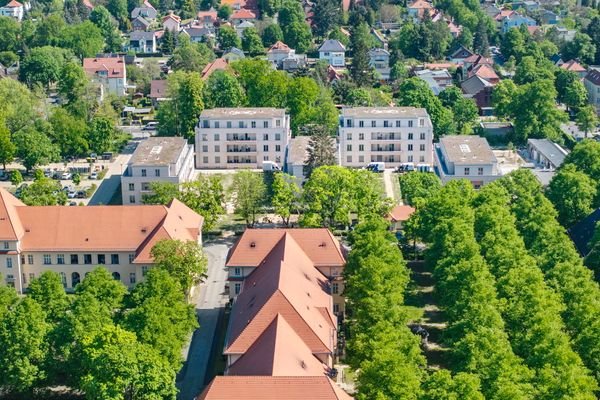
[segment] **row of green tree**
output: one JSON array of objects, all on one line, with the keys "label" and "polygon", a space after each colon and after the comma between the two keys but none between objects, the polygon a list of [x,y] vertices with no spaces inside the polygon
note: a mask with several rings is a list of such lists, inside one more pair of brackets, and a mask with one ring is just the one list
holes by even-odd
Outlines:
[{"label": "row of green tree", "polygon": [[[0,287],[0,389],[2,393],[25,397],[34,397],[54,386],[61,385],[84,394],[87,399],[174,399],[176,394],[175,376],[181,365],[181,349],[191,333],[198,325],[192,305],[187,304],[186,297],[190,282],[199,278],[205,271],[206,263],[197,245],[179,242],[166,241],[158,243],[152,251],[157,263],[131,292],[104,268],[98,268],[87,274],[76,287],[74,296],[67,295],[63,286],[64,278],[57,273],[48,271],[29,282],[27,297],[18,297],[14,289],[4,286]],[[188,263],[196,266],[193,272]]]}]

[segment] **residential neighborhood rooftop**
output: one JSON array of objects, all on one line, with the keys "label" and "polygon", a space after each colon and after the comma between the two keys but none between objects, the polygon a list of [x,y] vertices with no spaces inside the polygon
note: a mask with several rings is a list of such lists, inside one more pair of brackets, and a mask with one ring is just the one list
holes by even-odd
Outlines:
[{"label": "residential neighborhood rooftop", "polygon": [[144,165],[156,166],[163,165],[168,165],[176,163],[183,149],[188,145],[186,140],[181,137],[151,137],[139,143],[131,158],[129,164],[137,166]]},{"label": "residential neighborhood rooftop", "polygon": [[440,144],[444,147],[447,157],[447,161],[456,164],[487,164],[497,162],[496,158],[489,145],[486,139],[478,136],[470,135],[458,135],[456,136],[447,136],[440,138]]},{"label": "residential neighborhood rooftop", "polygon": [[222,118],[237,119],[260,118],[271,118],[284,117],[286,112],[285,109],[271,108],[215,108],[202,111],[200,118]]},{"label": "residential neighborhood rooftop", "polygon": [[428,114],[425,108],[405,107],[350,107],[342,109],[342,116],[347,117],[381,118],[396,117],[402,118],[403,117],[427,117]]}]

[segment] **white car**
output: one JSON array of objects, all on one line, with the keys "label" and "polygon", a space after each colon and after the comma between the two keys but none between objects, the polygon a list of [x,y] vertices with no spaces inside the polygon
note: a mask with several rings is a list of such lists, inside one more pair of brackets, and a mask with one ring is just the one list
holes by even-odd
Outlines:
[{"label": "white car", "polygon": [[62,181],[63,180],[67,180],[72,179],[72,174],[68,172],[64,172],[61,176]]},{"label": "white car", "polygon": [[97,172],[93,172],[89,175],[89,179],[94,180],[98,179],[98,174]]}]

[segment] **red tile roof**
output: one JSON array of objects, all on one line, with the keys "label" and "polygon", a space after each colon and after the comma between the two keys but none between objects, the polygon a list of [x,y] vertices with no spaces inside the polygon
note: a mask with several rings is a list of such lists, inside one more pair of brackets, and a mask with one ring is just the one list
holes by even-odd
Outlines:
[{"label": "red tile roof", "polygon": [[214,61],[206,65],[204,69],[202,70],[201,74],[201,78],[204,79],[208,79],[209,76],[214,72],[218,70],[225,70],[229,68],[229,64],[228,64],[227,60],[226,60],[222,58],[219,58]]},{"label": "red tile roof", "polygon": [[393,222],[404,221],[408,220],[411,215],[415,212],[415,208],[412,207],[407,205],[396,205],[390,212],[389,217]]},{"label": "red tile roof", "polygon": [[196,400],[349,400],[353,398],[341,390],[329,377],[278,377],[256,376],[217,376]]},{"label": "red tile roof", "polygon": [[578,72],[586,72],[587,70],[579,63],[575,60],[571,60],[563,64],[559,67],[561,68],[569,71]]},{"label": "red tile roof", "polygon": [[291,49],[284,43],[280,41],[278,41],[270,47],[268,51],[270,52],[273,51],[284,51],[289,52]]},{"label": "red tile roof", "polygon": [[225,354],[245,354],[279,314],[281,314],[313,354],[328,354],[334,351],[336,338],[335,333],[337,321],[330,312],[332,298],[327,292],[328,283],[326,278],[315,268],[311,260],[296,241],[291,233],[284,232],[275,246],[269,246],[271,250],[261,263],[260,268],[256,268],[245,280],[242,290],[235,303],[231,313],[231,322]]},{"label": "red tile roof", "polygon": [[432,9],[434,8],[430,2],[423,0],[417,0],[412,3],[408,5],[408,8],[419,9]]},{"label": "red tile roof", "polygon": [[180,21],[181,23],[181,17],[180,17],[176,15],[171,13],[163,17],[162,22],[163,20],[163,23],[168,20],[171,19],[179,23]]},{"label": "red tile roof", "polygon": [[5,7],[14,8],[21,7],[24,5],[19,2],[15,0],[11,0],[9,3],[4,6]]},{"label": "red tile roof", "polygon": [[83,67],[88,75],[95,75],[104,70],[107,73],[106,78],[125,78],[125,65],[124,58],[120,57],[102,57],[100,58],[85,58],[83,61]]},{"label": "red tile roof", "polygon": [[227,261],[226,266],[231,267],[241,266],[258,267],[262,263],[265,258],[286,233],[290,234],[316,267],[323,266],[344,266],[345,260],[340,243],[335,238],[327,228],[320,228],[300,229],[247,229],[231,250]]},{"label": "red tile roof", "polygon": [[152,80],[151,83],[150,96],[148,97],[155,99],[162,98],[166,98],[167,96],[167,81],[168,80],[165,79],[161,80]]},{"label": "red tile roof", "polygon": [[197,19],[199,20],[203,20],[207,17],[208,17],[212,20],[216,20],[217,18],[217,11],[213,10],[208,10],[210,11],[201,11],[197,13]]},{"label": "red tile roof", "polygon": [[492,67],[487,64],[478,64],[470,71],[469,76],[476,75],[492,83],[497,83],[500,79]]},{"label": "red tile roof", "polygon": [[230,19],[256,19],[256,14],[253,12],[249,10],[245,9],[241,9],[239,10],[234,12],[230,17]]}]

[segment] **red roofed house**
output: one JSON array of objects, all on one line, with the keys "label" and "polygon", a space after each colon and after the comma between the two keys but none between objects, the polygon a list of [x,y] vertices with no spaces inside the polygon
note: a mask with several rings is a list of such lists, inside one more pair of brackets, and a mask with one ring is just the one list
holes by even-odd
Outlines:
[{"label": "red roofed house", "polygon": [[70,207],[66,206],[26,206],[4,189],[0,188],[0,240],[4,242],[4,249],[0,257],[0,272],[7,284],[22,293],[31,281],[45,271],[56,271],[61,277],[63,285],[67,290],[72,290],[85,276],[100,264],[110,271],[114,278],[131,287],[141,280],[154,262],[149,252],[160,239],[176,239],[201,243],[202,217],[175,199],[168,205]]},{"label": "red roofed house", "polygon": [[415,208],[407,205],[396,205],[390,212],[387,219],[391,222],[391,229],[397,231],[403,228],[403,223],[409,219],[411,215],[415,212]]},{"label": "red roofed house", "polygon": [[11,0],[9,3],[2,7],[0,7],[0,16],[10,17],[16,19],[20,21],[23,19],[25,8],[23,4],[15,0]]},{"label": "red roofed house", "polygon": [[206,11],[201,11],[197,13],[197,21],[200,26],[212,27],[217,20],[217,11],[213,9]]},{"label": "red roofed house", "polygon": [[152,100],[154,106],[156,107],[159,102],[169,99],[167,91],[167,79],[161,80],[151,80],[150,94],[149,96]]},{"label": "red roofed house", "polygon": [[284,43],[278,40],[274,45],[271,46],[267,52],[267,59],[271,62],[278,66],[279,66],[284,59],[296,56],[295,55],[295,50],[292,49]]},{"label": "red roofed house", "polygon": [[340,296],[343,291],[343,284],[342,275],[345,264],[345,256],[341,245],[328,229],[321,228],[317,229],[247,229],[230,251],[226,264],[229,270],[229,281],[233,283],[230,297],[235,298],[242,290],[246,278],[256,269],[260,269],[264,260],[282,237],[288,233],[297,242],[302,251],[307,255],[313,266],[330,282],[333,296],[333,307],[334,313],[345,313],[344,298]]},{"label": "red roofed house", "polygon": [[255,13],[250,10],[246,9],[242,9],[237,11],[236,11],[231,15],[229,20],[235,25],[238,25],[244,22],[255,22],[257,17]]},{"label": "red roofed house", "polygon": [[408,16],[413,18],[414,22],[417,22],[423,19],[427,12],[431,17],[437,11],[429,1],[423,0],[417,0],[408,5]]},{"label": "red roofed house", "polygon": [[181,19],[180,17],[172,13],[167,15],[162,19],[163,28],[166,30],[167,29],[171,31],[176,33],[179,31],[180,27]]},{"label": "red roofed house", "polygon": [[205,66],[201,73],[201,78],[204,80],[208,79],[212,73],[218,70],[226,70],[230,68],[227,60],[226,60],[222,58],[219,58],[214,61],[210,63]]},{"label": "red roofed house", "polygon": [[126,71],[125,62],[123,57],[97,57],[95,58],[85,58],[83,61],[83,67],[86,73],[95,83],[99,84],[101,91],[100,99],[102,99],[105,92],[111,93],[120,96],[125,96],[127,86],[126,77]]},{"label": "red roofed house", "polygon": [[495,86],[500,81],[499,77],[491,66],[487,64],[478,64],[469,71],[468,76],[469,77],[476,75],[481,78],[486,80]]},{"label": "red roofed house", "polygon": [[584,78],[587,73],[587,70],[579,63],[575,60],[571,60],[569,61],[564,63],[560,65],[560,68],[576,73],[580,78]]}]

